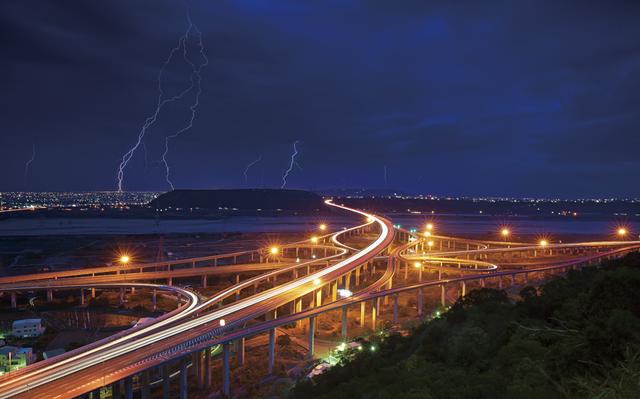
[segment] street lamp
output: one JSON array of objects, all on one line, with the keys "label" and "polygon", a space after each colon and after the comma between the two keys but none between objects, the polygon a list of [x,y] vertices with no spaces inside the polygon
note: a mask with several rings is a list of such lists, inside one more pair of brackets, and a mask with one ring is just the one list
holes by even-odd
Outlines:
[{"label": "street lamp", "polygon": [[313,244],[317,244],[319,242],[319,238],[317,236],[313,236],[312,238],[311,236],[311,241]]},{"label": "street lamp", "polygon": [[503,228],[501,231],[501,235],[502,235],[505,241],[510,234],[510,230],[506,228]]},{"label": "street lamp", "polygon": [[324,224],[320,224],[319,227],[320,230],[323,231],[327,230],[327,225],[323,223]]},{"label": "street lamp", "polygon": [[125,254],[121,256],[119,260],[121,264],[125,265],[129,263],[131,259],[128,255]]},{"label": "street lamp", "polygon": [[543,239],[539,241],[539,245],[543,247],[547,246],[548,245],[548,241],[545,239]]},{"label": "street lamp", "polygon": [[320,285],[321,281],[321,280],[317,278],[313,280],[313,285],[317,285],[316,286]]},{"label": "street lamp", "polygon": [[270,253],[273,255],[278,255],[279,253],[279,248],[275,246],[272,246],[270,249]]},{"label": "street lamp", "polygon": [[429,237],[433,234],[429,231],[425,231],[427,232],[424,232],[424,235],[425,237]]},{"label": "street lamp", "polygon": [[428,241],[427,244],[429,248],[430,251],[434,245],[434,241]]},{"label": "street lamp", "polygon": [[431,230],[433,230],[434,226],[432,223],[427,223],[426,225],[426,229],[430,231]]},{"label": "street lamp", "polygon": [[617,231],[618,236],[621,236],[619,237],[624,238],[626,236],[628,232],[626,228],[620,227]]}]

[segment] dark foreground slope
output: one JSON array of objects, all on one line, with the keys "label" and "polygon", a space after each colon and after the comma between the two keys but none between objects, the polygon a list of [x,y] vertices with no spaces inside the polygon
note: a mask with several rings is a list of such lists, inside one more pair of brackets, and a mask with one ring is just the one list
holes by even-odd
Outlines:
[{"label": "dark foreground slope", "polygon": [[215,190],[175,190],[161,195],[149,204],[155,208],[180,208],[184,209],[195,208],[210,210],[215,210],[227,208],[235,208],[241,210],[275,210],[279,209],[297,211],[317,211],[323,207],[322,198],[315,193],[299,190],[261,189],[219,189]]},{"label": "dark foreground slope", "polygon": [[503,291],[484,289],[474,291],[458,302],[441,318],[433,320],[421,327],[410,337],[390,336],[376,352],[365,351],[316,379],[315,384],[308,382],[299,383],[290,396],[295,399],[328,398],[334,399],[359,398],[377,399],[388,398],[599,398],[640,398],[640,254],[634,253],[623,259],[604,263],[602,269],[589,269],[550,281],[539,289],[528,287],[522,290],[520,302],[512,303]]}]

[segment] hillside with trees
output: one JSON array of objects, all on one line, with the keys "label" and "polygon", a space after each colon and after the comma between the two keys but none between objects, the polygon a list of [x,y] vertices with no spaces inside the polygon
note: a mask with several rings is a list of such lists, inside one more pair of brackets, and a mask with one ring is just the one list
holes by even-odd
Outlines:
[{"label": "hillside with trees", "polygon": [[373,399],[402,398],[413,399],[546,398],[604,398],[640,398],[640,256],[637,252],[620,259],[606,262],[599,267],[570,272],[566,277],[558,277],[537,288],[525,287],[515,303],[504,291],[489,289],[475,290],[459,301],[445,314],[422,325],[407,337],[392,335],[385,339],[376,351],[364,351],[334,367],[323,375],[298,383],[291,393],[292,399],[329,398],[333,399],[362,398]]}]

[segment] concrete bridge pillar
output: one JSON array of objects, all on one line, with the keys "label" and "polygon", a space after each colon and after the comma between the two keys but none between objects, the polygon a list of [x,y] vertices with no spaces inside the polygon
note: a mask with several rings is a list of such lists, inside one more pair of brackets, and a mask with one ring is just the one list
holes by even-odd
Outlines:
[{"label": "concrete bridge pillar", "polygon": [[245,339],[244,337],[239,339],[236,342],[236,348],[237,362],[238,366],[242,366],[244,364],[245,350]]},{"label": "concrete bridge pillar", "polygon": [[515,274],[513,274],[509,277],[511,277],[511,286],[514,286],[515,284]]},{"label": "concrete bridge pillar", "polygon": [[464,297],[466,294],[466,285],[465,281],[462,281],[461,284],[461,297]]},{"label": "concrete bridge pillar", "polygon": [[140,378],[140,385],[141,399],[149,399],[150,397],[150,370],[146,370],[141,373]]},{"label": "concrete bridge pillar", "polygon": [[85,305],[85,298],[84,289],[82,288],[80,289],[81,305]]},{"label": "concrete bridge pillar", "polygon": [[315,350],[314,346],[315,344],[315,317],[310,317],[309,319],[308,344],[308,358],[311,359],[313,358]]},{"label": "concrete bridge pillar", "polygon": [[498,276],[498,284],[500,290],[501,288],[502,290],[503,286],[502,276]]},{"label": "concrete bridge pillar", "polygon": [[11,296],[10,294],[11,300],[11,307],[12,309],[16,309],[17,307],[17,294],[15,292],[11,292]]},{"label": "concrete bridge pillar", "polygon": [[398,323],[398,294],[394,294],[393,299],[394,300],[393,305],[393,323],[396,324]]},{"label": "concrete bridge pillar", "polygon": [[152,306],[154,313],[157,309],[157,292],[155,288],[152,291]]},{"label": "concrete bridge pillar", "polygon": [[172,277],[169,277],[167,281],[167,285],[170,286],[172,286],[173,281]]},{"label": "concrete bridge pillar", "polygon": [[355,284],[357,287],[360,283],[360,267],[357,267],[355,273]]},{"label": "concrete bridge pillar", "polygon": [[181,359],[180,366],[180,378],[179,395],[180,399],[188,399],[188,361],[186,356],[185,358]]},{"label": "concrete bridge pillar", "polygon": [[348,308],[345,304],[342,308],[341,329],[341,336],[343,340],[347,340],[348,317]]},{"label": "concrete bridge pillar", "polygon": [[96,291],[94,287],[92,287],[91,290],[91,298],[95,298],[96,294]]},{"label": "concrete bridge pillar", "polygon": [[441,292],[441,306],[444,307],[446,306],[446,289],[444,284],[442,284],[441,286],[440,284]]},{"label": "concrete bridge pillar", "polygon": [[318,289],[315,293],[315,305],[316,307],[320,307],[322,304],[322,289]]},{"label": "concrete bridge pillar", "polygon": [[207,275],[202,275],[201,280],[201,284],[203,288],[207,288]]},{"label": "concrete bridge pillar", "polygon": [[372,300],[371,319],[371,328],[374,332],[376,329],[377,322],[378,308],[378,298],[376,298]]},{"label": "concrete bridge pillar", "polygon": [[331,301],[335,302],[337,299],[337,287],[338,285],[337,280],[334,280],[331,284]]},{"label": "concrete bridge pillar", "polygon": [[112,383],[112,398],[115,399],[121,399],[121,393],[122,393],[121,389],[121,385],[122,381],[120,380]]},{"label": "concrete bridge pillar", "polygon": [[133,381],[132,377],[128,377],[124,379],[124,387],[125,399],[133,399]]},{"label": "concrete bridge pillar", "polygon": [[[224,397],[230,397],[230,353],[229,342],[224,342],[223,345],[223,389],[222,389]],[[207,356],[210,357],[210,354]]]},{"label": "concrete bridge pillar", "polygon": [[275,340],[276,332],[275,328],[273,328],[269,330],[269,335],[268,358],[268,374],[272,376],[274,368],[275,362]]},{"label": "concrete bridge pillar", "polygon": [[365,315],[366,305],[364,301],[360,302],[360,327],[364,327],[365,323]]},{"label": "concrete bridge pillar", "polygon": [[124,304],[125,291],[123,287],[120,288],[119,303],[120,305]]},{"label": "concrete bridge pillar", "polygon": [[423,316],[423,290],[422,288],[418,288],[417,293],[417,308],[418,316],[421,317]]},{"label": "concrete bridge pillar", "polygon": [[53,300],[53,291],[52,289],[48,289],[47,292],[47,300],[48,302],[52,302]]},{"label": "concrete bridge pillar", "polygon": [[213,348],[209,347],[205,349],[204,353],[205,357],[204,362],[204,374],[205,388],[210,388],[211,386],[211,363],[212,349]]}]

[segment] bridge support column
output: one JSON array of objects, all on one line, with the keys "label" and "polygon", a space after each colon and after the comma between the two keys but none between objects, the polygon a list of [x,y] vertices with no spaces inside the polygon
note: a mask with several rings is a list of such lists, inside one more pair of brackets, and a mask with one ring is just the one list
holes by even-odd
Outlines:
[{"label": "bridge support column", "polygon": [[180,367],[180,378],[179,395],[180,399],[188,399],[188,376],[187,374],[188,370],[187,365],[188,367],[188,362],[186,357],[181,360]]},{"label": "bridge support column", "polygon": [[53,290],[49,289],[47,291],[47,300],[48,302],[52,302],[53,300]]},{"label": "bridge support column", "polygon": [[461,297],[464,297],[466,294],[466,284],[463,280],[461,283]]},{"label": "bridge support column", "polygon": [[404,280],[406,281],[408,278],[408,274],[409,266],[408,262],[406,262],[400,261],[400,265],[403,266],[404,264]]},{"label": "bridge support column", "polygon": [[170,286],[174,285],[172,284],[173,280],[172,277],[169,277],[167,281],[167,285]]},{"label": "bridge support column", "polygon": [[338,285],[337,280],[334,280],[331,284],[331,299],[334,303],[337,299],[337,287]]},{"label": "bridge support column", "polygon": [[317,289],[315,295],[315,307],[320,307],[322,304],[322,289]]},{"label": "bridge support column", "polygon": [[157,292],[155,288],[154,288],[152,292],[152,306],[154,313],[157,309]]},{"label": "bridge support column", "polygon": [[141,399],[149,399],[150,397],[150,370],[146,370],[141,373],[140,384]]},{"label": "bridge support column", "polygon": [[442,278],[442,270],[439,269],[438,272],[438,280],[441,280]]},{"label": "bridge support column", "polygon": [[17,307],[17,294],[14,292],[12,292],[10,296],[11,298],[11,307],[12,309],[16,309]]},{"label": "bridge support column", "polygon": [[82,288],[80,289],[81,305],[85,305],[85,298],[84,289]]},{"label": "bridge support column", "polygon": [[355,284],[357,287],[360,283],[360,267],[357,267],[355,273]]},{"label": "bridge support column", "polygon": [[207,275],[203,275],[201,279],[201,284],[203,288],[207,288]]},{"label": "bridge support column", "polygon": [[376,298],[372,301],[371,320],[371,328],[374,332],[376,329],[377,320],[378,306],[378,298]]},{"label": "bridge support column", "polygon": [[225,342],[223,345],[223,397],[230,397],[230,354],[229,343]]},{"label": "bridge support column", "polygon": [[121,385],[122,381],[120,380],[112,383],[112,398],[115,399],[120,399],[121,397]]},{"label": "bridge support column", "polygon": [[[240,283],[240,275],[236,273],[235,280],[236,285]],[[236,301],[240,299],[240,290],[237,290],[235,294],[236,298]]]},{"label": "bridge support column", "polygon": [[342,308],[341,329],[341,335],[342,339],[346,341],[347,337],[348,317],[348,309],[346,305],[345,304]]},{"label": "bridge support column", "polygon": [[272,376],[274,368],[275,362],[275,340],[276,332],[275,328],[273,328],[269,330],[269,335],[268,358],[268,374]]},{"label": "bridge support column", "polygon": [[[294,305],[295,313],[298,313],[302,311],[302,298],[298,298],[294,300]],[[296,321],[297,328],[302,326],[302,319]]]},{"label": "bridge support column", "polygon": [[311,359],[313,358],[315,350],[315,317],[310,317],[309,320],[309,325],[308,348],[309,346],[308,354],[308,358]]},{"label": "bridge support column", "polygon": [[511,277],[511,286],[514,286],[515,284],[515,274],[512,274]]},{"label": "bridge support column", "polygon": [[211,347],[209,347],[205,349],[204,370],[205,389],[206,388],[210,388],[211,386],[211,361],[212,351]]},{"label": "bridge support column", "polygon": [[441,289],[441,306],[444,307],[446,306],[446,289],[444,285],[440,285]]},{"label": "bridge support column", "polygon": [[120,288],[119,303],[120,305],[124,304],[124,300],[125,294],[124,288]]},{"label": "bridge support column", "polygon": [[236,343],[237,365],[241,367],[244,363],[245,351],[245,339],[244,337],[237,340]]},{"label": "bridge support column", "polygon": [[501,288],[502,290],[503,286],[502,276],[499,276],[498,279],[498,284],[500,290]]},{"label": "bridge support column", "polygon": [[124,381],[124,387],[125,399],[133,399],[133,382],[132,377],[126,377]]},{"label": "bridge support column", "polygon": [[162,379],[163,399],[169,399],[170,395],[170,373],[168,363],[167,365],[166,363],[162,365],[161,373],[162,375]]},{"label": "bridge support column", "polygon": [[393,324],[397,324],[398,322],[398,298],[399,300],[398,294],[394,294],[393,299]]},{"label": "bridge support column", "polygon": [[422,288],[418,288],[417,293],[417,308],[418,316],[421,317],[423,316],[423,293]]},{"label": "bridge support column", "polygon": [[91,288],[91,298],[95,298],[96,292],[95,288]]},{"label": "bridge support column", "polygon": [[481,287],[484,288],[485,288],[486,284],[486,282],[484,278],[483,277],[480,281],[481,283]]},{"label": "bridge support column", "polygon": [[362,302],[360,302],[360,327],[364,327],[365,323],[365,310],[366,305],[364,301]]},{"label": "bridge support column", "polygon": [[134,287],[132,286],[130,290],[130,294],[133,295],[134,295],[136,291],[136,287]]}]

